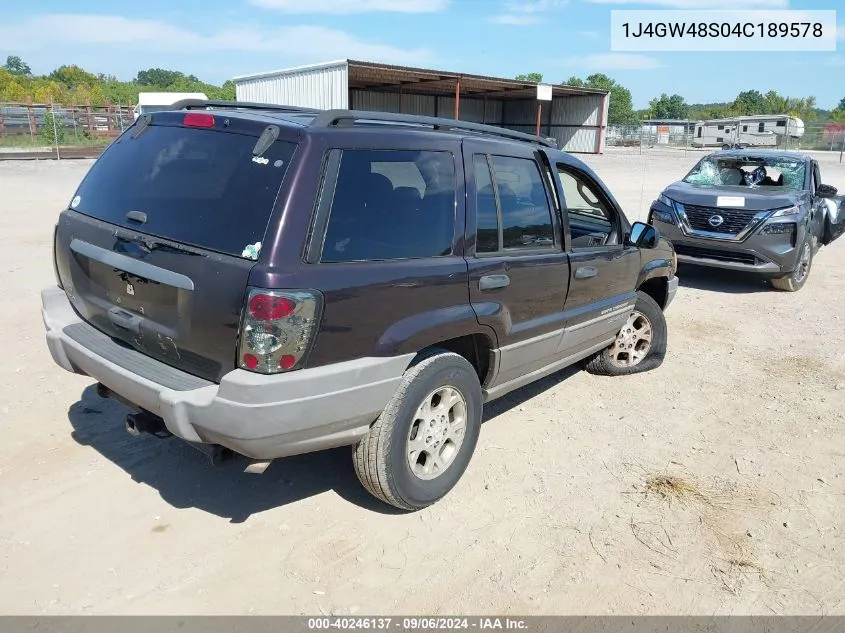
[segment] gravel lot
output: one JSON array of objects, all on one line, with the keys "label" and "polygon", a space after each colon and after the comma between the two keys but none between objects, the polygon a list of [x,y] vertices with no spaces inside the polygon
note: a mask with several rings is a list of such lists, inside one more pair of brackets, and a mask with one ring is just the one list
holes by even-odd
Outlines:
[{"label": "gravel lot", "polygon": [[[821,251],[806,287],[797,294],[776,293],[750,277],[682,269],[682,286],[669,312],[669,352],[663,367],[651,373],[627,378],[598,378],[571,369],[489,405],[478,449],[462,482],[442,503],[414,515],[397,515],[376,504],[358,486],[347,449],[277,461],[264,475],[245,475],[235,462],[214,470],[201,454],[175,440],[133,439],[123,431],[123,408],[97,398],[90,380],[68,374],[54,366],[44,343],[38,292],[53,281],[49,242],[56,213],[68,201],[90,161],[0,163],[0,339],[6,360],[0,367],[0,408],[5,444],[0,465],[0,612],[33,614],[250,613],[275,614],[844,614],[845,416],[844,294],[845,238]],[[683,175],[700,154],[657,150],[584,157],[610,185],[632,219],[643,219],[650,201],[664,185]],[[823,179],[845,191],[845,166],[833,154],[821,155]]]}]

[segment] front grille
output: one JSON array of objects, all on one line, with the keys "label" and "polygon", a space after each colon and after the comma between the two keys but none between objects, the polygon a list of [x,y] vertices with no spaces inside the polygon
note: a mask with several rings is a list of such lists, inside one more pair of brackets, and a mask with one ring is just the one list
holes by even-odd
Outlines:
[{"label": "front grille", "polygon": [[[738,234],[747,227],[757,213],[756,211],[733,209],[712,208],[694,205],[683,205],[690,226],[693,230],[732,235]],[[722,224],[714,227],[709,223],[709,219],[716,215],[721,216],[723,220]]]},{"label": "front grille", "polygon": [[752,254],[748,253],[727,251],[675,243],[674,247],[677,254],[697,258],[703,258],[725,262],[738,263],[750,265],[755,265],[759,263],[758,259]]}]

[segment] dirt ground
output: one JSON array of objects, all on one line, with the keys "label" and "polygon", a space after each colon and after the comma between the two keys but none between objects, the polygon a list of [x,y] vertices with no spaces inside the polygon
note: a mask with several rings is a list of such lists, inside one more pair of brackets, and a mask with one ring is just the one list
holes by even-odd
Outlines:
[{"label": "dirt ground", "polygon": [[[54,281],[49,247],[54,219],[91,163],[66,161],[0,163],[0,341],[0,407],[4,447],[0,455],[0,612],[28,614],[701,614],[845,614],[845,475],[844,239],[821,251],[806,287],[797,294],[776,293],[750,277],[681,269],[682,288],[668,312],[669,352],[663,367],[651,373],[627,378],[598,378],[570,369],[488,406],[478,449],[463,480],[444,501],[415,515],[394,514],[370,499],[359,487],[346,449],[277,461],[264,475],[244,474],[235,462],[214,470],[200,453],[176,440],[134,439],[123,431],[123,408],[97,398],[90,381],[54,367],[44,342],[38,291]],[[584,157],[608,183],[632,219],[641,219],[658,190],[688,170],[699,154],[654,150]],[[845,166],[833,154],[821,155],[823,179],[845,191]]]}]

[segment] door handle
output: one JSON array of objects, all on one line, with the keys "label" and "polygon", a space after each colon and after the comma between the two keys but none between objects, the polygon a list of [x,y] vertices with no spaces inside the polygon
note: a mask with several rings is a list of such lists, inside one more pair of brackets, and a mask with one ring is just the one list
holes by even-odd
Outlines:
[{"label": "door handle", "polygon": [[508,287],[510,283],[510,278],[506,275],[490,275],[488,276],[484,276],[480,278],[478,283],[480,291],[485,291],[504,288]]},{"label": "door handle", "polygon": [[574,275],[576,279],[585,279],[594,277],[598,275],[598,268],[591,266],[581,267],[576,270]]}]

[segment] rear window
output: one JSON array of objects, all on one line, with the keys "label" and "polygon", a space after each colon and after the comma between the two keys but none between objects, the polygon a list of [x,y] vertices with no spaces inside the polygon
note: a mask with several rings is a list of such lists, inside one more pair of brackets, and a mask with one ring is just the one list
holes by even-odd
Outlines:
[{"label": "rear window", "polygon": [[455,216],[455,194],[456,178],[453,154],[440,151],[360,150],[343,150],[330,212],[321,260],[326,263],[435,257],[449,255],[452,250]]},{"label": "rear window", "polygon": [[[127,135],[114,143],[93,166],[76,193],[70,208],[89,216],[171,240],[236,256],[250,256],[248,248],[263,240],[271,211],[296,145],[278,140],[258,159],[254,159],[252,152],[258,137],[216,131],[166,126],[151,126],[134,139]],[[145,224],[127,221],[126,216],[129,211],[140,211],[148,216]]]}]

